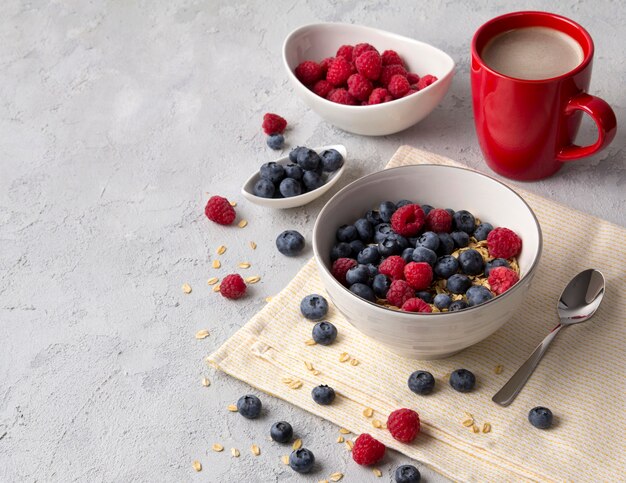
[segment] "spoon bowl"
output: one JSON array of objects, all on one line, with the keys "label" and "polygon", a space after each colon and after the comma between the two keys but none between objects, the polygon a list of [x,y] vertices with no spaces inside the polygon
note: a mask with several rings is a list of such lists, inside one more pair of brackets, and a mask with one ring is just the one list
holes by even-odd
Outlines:
[{"label": "spoon bowl", "polygon": [[592,317],[598,308],[603,298],[605,291],[605,281],[603,275],[599,271],[592,269],[588,269],[578,274],[571,280],[562,293],[557,306],[557,311],[562,325],[570,325],[580,323],[585,321]]},{"label": "spoon bowl", "polygon": [[[285,198],[265,198],[254,195],[254,185],[260,179],[260,175],[258,171],[251,175],[242,187],[241,192],[246,199],[258,205],[271,208],[284,209],[298,207],[307,204],[325,194],[339,179],[344,174],[347,158],[347,151],[345,146],[337,144],[313,148],[320,155],[324,150],[335,149],[342,155],[344,162],[342,166],[339,170],[329,173],[323,185],[317,189],[300,194],[301,195]],[[288,155],[274,161],[284,166],[291,162]]]}]

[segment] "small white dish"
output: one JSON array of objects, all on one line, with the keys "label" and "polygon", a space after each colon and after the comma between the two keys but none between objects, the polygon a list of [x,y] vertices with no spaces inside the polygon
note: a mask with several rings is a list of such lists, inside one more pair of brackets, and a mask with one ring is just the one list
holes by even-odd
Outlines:
[{"label": "small white dish", "polygon": [[[344,163],[340,169],[334,172],[328,173],[325,183],[320,187],[312,191],[307,192],[297,196],[285,198],[265,198],[254,195],[253,189],[255,184],[260,178],[258,170],[246,181],[241,190],[242,195],[248,200],[258,205],[271,208],[284,209],[298,207],[307,204],[321,196],[329,190],[339,179],[342,175],[345,169],[347,158],[347,151],[344,145],[330,145],[321,147],[311,148],[319,154],[326,150],[333,149],[337,150],[343,157]],[[284,166],[291,162],[288,155],[274,161]]]}]

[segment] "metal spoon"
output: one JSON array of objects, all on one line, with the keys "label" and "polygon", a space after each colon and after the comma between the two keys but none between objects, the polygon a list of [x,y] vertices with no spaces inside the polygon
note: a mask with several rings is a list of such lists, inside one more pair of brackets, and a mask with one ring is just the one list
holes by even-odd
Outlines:
[{"label": "metal spoon", "polygon": [[557,307],[560,322],[539,345],[527,360],[508,381],[493,397],[493,401],[503,406],[509,406],[521,390],[547,350],[549,346],[560,330],[567,326],[584,322],[591,318],[601,303],[605,292],[605,279],[601,272],[593,269],[588,269],[581,272],[572,279],[561,294]]}]

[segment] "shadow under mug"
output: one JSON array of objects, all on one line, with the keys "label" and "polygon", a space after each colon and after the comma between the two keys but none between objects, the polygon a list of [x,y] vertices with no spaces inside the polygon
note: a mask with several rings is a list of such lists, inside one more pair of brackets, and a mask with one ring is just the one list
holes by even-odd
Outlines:
[{"label": "shadow under mug", "polygon": [[[551,176],[561,168],[563,163],[591,155],[606,147],[614,138],[617,124],[614,112],[604,100],[588,94],[594,49],[593,41],[585,29],[573,21],[561,16],[545,12],[526,11],[506,14],[488,21],[476,31],[471,44],[471,78],[474,118],[478,140],[488,166],[496,172],[511,179],[522,180],[537,180]],[[493,70],[483,61],[481,54],[486,44],[497,35],[512,30],[527,27],[546,27],[560,31],[572,37],[582,48],[583,60],[577,67],[562,75],[548,79],[530,80],[513,78]],[[580,146],[573,144],[582,119],[582,112],[590,115],[598,127],[598,140],[590,146]]]}]

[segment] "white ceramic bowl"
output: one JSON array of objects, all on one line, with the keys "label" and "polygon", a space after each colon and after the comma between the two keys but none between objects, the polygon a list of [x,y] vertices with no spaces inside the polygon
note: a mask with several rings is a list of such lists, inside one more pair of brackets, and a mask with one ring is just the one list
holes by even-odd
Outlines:
[{"label": "white ceramic bowl", "polygon": [[[335,149],[342,155],[344,162],[341,168],[334,172],[328,173],[324,184],[318,188],[300,195],[286,198],[265,198],[254,195],[253,189],[255,184],[260,178],[258,170],[248,178],[241,189],[242,195],[248,200],[258,205],[271,208],[284,209],[302,206],[316,199],[325,193],[337,182],[344,172],[347,159],[347,151],[344,145],[329,145],[321,147],[311,148],[319,154],[326,150]],[[284,166],[291,162],[288,155],[274,161]]]},{"label": "white ceramic bowl", "polygon": [[[526,296],[537,267],[542,249],[541,229],[532,210],[518,194],[495,179],[467,169],[434,165],[419,165],[389,169],[363,177],[342,189],[329,201],[318,215],[313,232],[313,247],[321,278],[333,303],[357,329],[401,356],[418,359],[433,359],[446,357],[483,340],[503,325],[520,307]],[[335,231],[342,224],[350,224],[384,200],[396,201],[407,198],[417,203],[458,210],[466,209],[482,220],[514,230],[522,239],[523,247],[518,259],[522,276],[519,282],[503,294],[481,305],[457,312],[437,313],[408,313],[391,310],[356,296],[332,276],[329,252],[335,242]]]},{"label": "white ceramic bowl", "polygon": [[[304,26],[296,29],[289,34],[283,45],[283,58],[284,64],[295,91],[311,109],[329,122],[346,131],[358,134],[379,136],[399,132],[415,124],[424,118],[439,104],[451,84],[454,72],[454,62],[450,56],[429,44],[388,32],[364,26],[338,23],[318,23]],[[362,42],[370,43],[381,52],[388,49],[394,49],[403,58],[410,72],[414,72],[421,76],[428,74],[438,76],[438,81],[415,94],[386,103],[369,106],[349,106],[331,102],[317,95],[300,82],[295,76],[294,71],[297,65],[306,60],[313,60],[318,62],[327,57],[334,56],[338,48],[344,44],[354,44]]]}]

